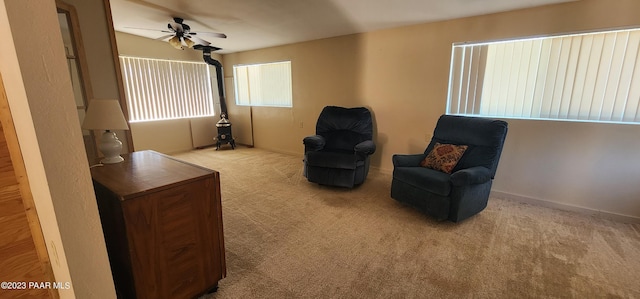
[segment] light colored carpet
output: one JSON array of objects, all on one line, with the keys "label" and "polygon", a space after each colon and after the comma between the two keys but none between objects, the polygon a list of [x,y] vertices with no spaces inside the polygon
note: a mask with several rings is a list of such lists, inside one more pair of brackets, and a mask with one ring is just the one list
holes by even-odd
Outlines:
[{"label": "light colored carpet", "polygon": [[391,175],[372,170],[364,184],[352,190],[326,187],[310,183],[302,176],[302,157],[240,147],[236,149],[206,149],[173,155],[177,158],[220,171],[227,270],[228,276],[220,281],[219,291],[203,298],[604,298],[640,298],[640,225],[619,223],[609,220],[494,198],[483,212],[461,223],[437,222],[390,198]]}]

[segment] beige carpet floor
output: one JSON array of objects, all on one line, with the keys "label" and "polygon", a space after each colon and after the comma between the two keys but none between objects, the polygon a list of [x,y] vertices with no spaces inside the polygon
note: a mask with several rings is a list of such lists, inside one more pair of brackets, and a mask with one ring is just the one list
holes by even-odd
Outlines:
[{"label": "beige carpet floor", "polygon": [[225,148],[218,151],[207,149],[173,155],[178,158],[220,171],[227,270],[228,276],[220,281],[218,292],[202,298],[640,298],[640,225],[621,223],[585,215],[493,198],[483,212],[461,223],[437,222],[390,198],[391,174],[372,170],[363,185],[352,190],[326,187],[310,183],[302,176],[302,158],[253,148],[239,148],[233,150]]}]

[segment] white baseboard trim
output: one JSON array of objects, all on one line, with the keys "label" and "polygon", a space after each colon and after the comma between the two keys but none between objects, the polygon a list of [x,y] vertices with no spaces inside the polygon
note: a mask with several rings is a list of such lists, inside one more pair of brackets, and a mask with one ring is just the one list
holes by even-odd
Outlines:
[{"label": "white baseboard trim", "polygon": [[550,201],[529,197],[505,192],[492,190],[490,196],[496,198],[511,200],[528,204],[578,213],[593,216],[624,223],[640,223],[640,217],[615,213],[606,211],[596,210],[584,207]]}]

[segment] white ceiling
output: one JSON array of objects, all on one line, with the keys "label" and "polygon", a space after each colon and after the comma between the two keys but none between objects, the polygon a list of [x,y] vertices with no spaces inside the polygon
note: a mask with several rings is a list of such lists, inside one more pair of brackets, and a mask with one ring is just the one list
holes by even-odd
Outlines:
[{"label": "white ceiling", "polygon": [[110,0],[115,30],[154,39],[167,34],[158,30],[167,30],[167,23],[174,17],[183,17],[193,32],[221,32],[227,35],[227,39],[200,36],[218,47],[223,48],[219,53],[229,53],[317,39],[422,23],[498,12],[564,2],[570,2],[576,0]]}]

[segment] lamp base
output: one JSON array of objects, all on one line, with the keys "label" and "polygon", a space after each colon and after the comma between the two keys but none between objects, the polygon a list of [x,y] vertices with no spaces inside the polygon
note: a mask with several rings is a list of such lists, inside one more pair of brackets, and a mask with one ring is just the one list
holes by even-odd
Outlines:
[{"label": "lamp base", "polygon": [[124,161],[124,158],[118,155],[118,156],[115,157],[105,158],[100,161],[100,163],[105,164],[112,164],[119,163]]},{"label": "lamp base", "polygon": [[101,161],[101,163],[106,164],[110,164],[119,163],[125,160],[120,155],[122,148],[122,143],[116,136],[115,132],[107,130],[102,136],[100,141],[99,148],[100,152],[105,156]]}]

